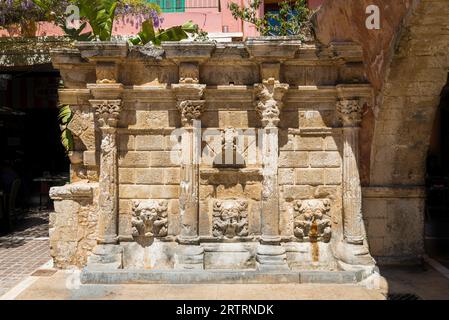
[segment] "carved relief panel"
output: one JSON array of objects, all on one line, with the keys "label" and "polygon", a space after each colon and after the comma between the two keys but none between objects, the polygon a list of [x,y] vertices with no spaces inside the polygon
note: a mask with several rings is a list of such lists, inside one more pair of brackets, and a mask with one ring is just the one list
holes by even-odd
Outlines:
[{"label": "carved relief panel", "polygon": [[331,223],[329,214],[330,208],[330,199],[313,199],[311,200],[299,200],[295,202],[293,206],[294,212],[294,234],[296,238],[306,241],[316,242],[317,241],[330,242],[332,232],[331,229]]},{"label": "carved relief panel", "polygon": [[231,239],[235,237],[243,237],[248,235],[248,202],[245,200],[215,200],[213,204],[213,228],[212,232],[214,237]]},{"label": "carved relief panel", "polygon": [[132,218],[132,235],[135,237],[163,237],[167,236],[168,230],[168,203],[164,200],[147,200],[145,201],[137,201],[133,203]]}]

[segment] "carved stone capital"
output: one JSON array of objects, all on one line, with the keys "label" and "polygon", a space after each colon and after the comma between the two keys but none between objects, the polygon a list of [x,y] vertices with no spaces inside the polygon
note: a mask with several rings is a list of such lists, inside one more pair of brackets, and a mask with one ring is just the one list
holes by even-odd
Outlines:
[{"label": "carved stone capital", "polygon": [[269,80],[264,80],[262,84],[256,84],[255,87],[256,102],[255,103],[256,110],[260,115],[263,127],[277,127],[279,123],[280,119],[280,114],[283,104],[282,100],[289,87],[289,84],[282,84],[278,81],[273,78],[267,79]]},{"label": "carved stone capital", "polygon": [[295,213],[294,222],[294,234],[299,239],[307,241],[320,241],[329,242],[331,237],[331,223],[329,215],[330,207],[330,200],[326,199],[313,199],[311,200],[301,200],[295,202],[293,208]]},{"label": "carved stone capital", "polygon": [[359,127],[362,120],[362,109],[361,104],[359,99],[345,99],[337,101],[337,109],[338,115],[344,127]]},{"label": "carved stone capital", "polygon": [[201,116],[203,112],[205,109],[205,101],[203,100],[183,100],[185,101],[180,101],[178,104],[178,110],[180,111],[181,115],[181,119],[184,126],[186,126],[191,125],[193,120],[198,120]]},{"label": "carved stone capital", "polygon": [[121,100],[90,100],[91,105],[95,108],[95,113],[97,117],[100,128],[113,128],[117,127],[119,116],[120,118],[121,106]]}]

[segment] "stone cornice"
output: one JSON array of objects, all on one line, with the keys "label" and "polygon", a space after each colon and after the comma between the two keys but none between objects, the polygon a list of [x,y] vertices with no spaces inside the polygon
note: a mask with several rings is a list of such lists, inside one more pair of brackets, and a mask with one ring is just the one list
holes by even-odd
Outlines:
[{"label": "stone cornice", "polygon": [[89,200],[93,199],[94,192],[98,187],[98,183],[90,183],[80,182],[78,183],[68,184],[64,186],[56,187],[52,187],[50,190],[50,198],[54,200],[68,200],[85,199]]}]

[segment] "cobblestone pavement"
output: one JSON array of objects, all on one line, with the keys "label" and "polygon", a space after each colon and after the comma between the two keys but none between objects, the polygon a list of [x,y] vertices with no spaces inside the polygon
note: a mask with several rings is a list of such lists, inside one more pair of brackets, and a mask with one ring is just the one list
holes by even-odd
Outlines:
[{"label": "cobblestone pavement", "polygon": [[39,267],[50,260],[48,234],[48,212],[31,211],[26,213],[22,219],[17,222],[17,226],[13,232],[7,235],[0,237],[0,296],[4,294],[22,280],[33,273]]}]

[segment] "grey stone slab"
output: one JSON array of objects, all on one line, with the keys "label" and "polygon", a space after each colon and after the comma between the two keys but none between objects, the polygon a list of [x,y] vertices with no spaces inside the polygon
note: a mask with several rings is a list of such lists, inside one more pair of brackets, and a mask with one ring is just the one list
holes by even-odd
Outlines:
[{"label": "grey stone slab", "polygon": [[85,268],[81,275],[81,282],[85,284],[137,284],[141,283],[156,284],[190,284],[194,283],[201,284],[273,284],[300,283],[334,283],[338,284],[347,283],[356,283],[362,280],[362,273],[345,271],[339,272],[313,271],[296,272],[292,271],[240,271],[218,270],[210,271],[206,270],[198,271],[189,271],[167,270],[163,271],[153,270],[115,270],[107,271],[93,270]]}]

